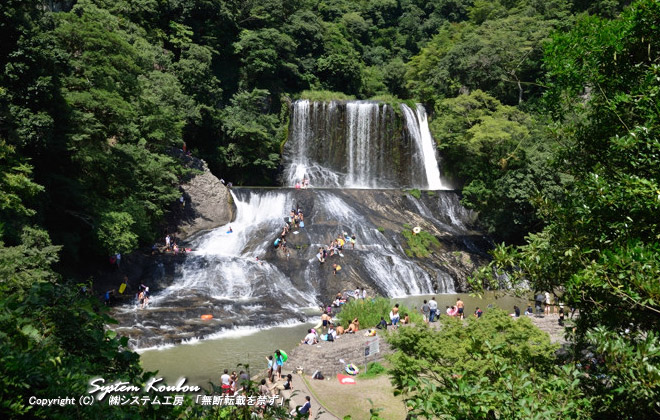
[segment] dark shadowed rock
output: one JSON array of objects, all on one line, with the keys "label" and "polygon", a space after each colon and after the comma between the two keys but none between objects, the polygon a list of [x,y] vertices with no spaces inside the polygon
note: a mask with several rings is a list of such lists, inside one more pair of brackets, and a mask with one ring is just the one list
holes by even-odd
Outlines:
[{"label": "dark shadowed rock", "polygon": [[177,227],[177,237],[185,239],[200,231],[209,230],[231,222],[234,214],[234,205],[228,188],[221,183],[219,179],[212,174],[203,160],[196,159],[202,172],[194,176],[187,182],[181,186],[185,200],[185,205],[181,212]]}]

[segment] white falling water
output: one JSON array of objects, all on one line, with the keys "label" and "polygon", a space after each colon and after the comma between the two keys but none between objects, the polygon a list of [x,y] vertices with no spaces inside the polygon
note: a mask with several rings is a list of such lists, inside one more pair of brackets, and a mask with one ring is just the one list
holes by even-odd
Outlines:
[{"label": "white falling water", "polygon": [[409,132],[415,144],[416,150],[424,165],[426,175],[427,189],[434,190],[445,189],[440,177],[440,173],[436,156],[436,149],[429,128],[425,110],[421,104],[417,104],[416,114],[406,104],[401,104],[401,108],[404,114],[404,118]]},{"label": "white falling water", "polygon": [[310,101],[306,100],[301,100],[296,102],[295,108],[294,129],[293,127],[294,143],[298,149],[295,152],[295,160],[289,169],[289,173],[287,177],[293,186],[298,181],[304,179],[307,175],[307,168],[309,164],[306,152],[308,147],[307,142],[311,135],[309,126],[310,118]]},{"label": "white falling water", "polygon": [[374,226],[369,222],[355,209],[351,205],[334,194],[324,192],[319,194],[321,200],[324,204],[324,209],[329,219],[336,220],[346,231],[355,233],[360,242],[360,250],[369,250],[366,254],[362,256],[365,267],[369,273],[369,277],[392,297],[433,293],[432,279],[429,274],[412,261],[406,258],[402,251],[396,247]]},{"label": "white falling water", "polygon": [[347,103],[346,107],[347,129],[347,139],[348,171],[346,183],[346,187],[353,188],[371,188],[375,187],[372,169],[372,160],[370,157],[372,135],[372,122],[374,118],[378,118],[379,110],[379,103],[355,101]]},{"label": "white falling water", "polygon": [[155,296],[152,306],[167,306],[170,299],[176,299],[194,294],[216,300],[240,301],[268,297],[280,299],[284,302],[295,302],[301,307],[316,305],[315,293],[294,287],[289,278],[276,267],[263,259],[258,262],[257,257],[265,254],[267,247],[272,246],[272,240],[284,224],[284,219],[293,204],[291,193],[285,192],[268,191],[260,193],[251,193],[242,198],[232,194],[236,207],[237,216],[235,221],[215,229],[202,237],[194,247],[193,256],[189,257],[183,267],[180,280]]},{"label": "white falling water", "polygon": [[416,111],[420,129],[422,149],[428,184],[428,188],[431,190],[445,189],[440,177],[439,165],[436,156],[436,147],[431,134],[428,123],[426,112],[424,108],[421,104],[417,104]]},{"label": "white falling water", "polygon": [[429,129],[426,112],[420,103],[414,111],[404,104],[400,104],[406,129],[402,132],[400,128],[400,117],[386,104],[368,101],[328,102],[311,102],[307,100],[299,100],[292,105],[291,130],[285,150],[285,170],[283,176],[284,185],[293,186],[304,179],[310,180],[311,186],[335,188],[385,188],[410,187],[428,189],[446,189],[441,180],[435,146]]},{"label": "white falling water", "polygon": [[[256,231],[267,227],[274,232],[284,224],[284,218],[289,212],[293,203],[293,199],[289,193],[269,191],[265,193],[255,194],[249,194],[247,198],[241,199],[232,194],[236,208],[236,220],[223,227],[218,228],[206,235],[195,248],[197,254],[211,254],[229,256],[244,256],[249,257],[256,256],[265,249],[270,241],[264,241],[259,249],[246,252],[244,250],[247,244],[252,241],[262,239]],[[228,233],[230,226],[233,233]]]}]

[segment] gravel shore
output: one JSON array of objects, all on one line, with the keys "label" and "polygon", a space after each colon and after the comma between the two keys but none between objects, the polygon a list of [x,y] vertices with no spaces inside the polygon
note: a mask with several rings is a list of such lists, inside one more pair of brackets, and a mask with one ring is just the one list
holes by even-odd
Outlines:
[{"label": "gravel shore", "polygon": [[[551,315],[537,316],[530,316],[530,318],[535,325],[540,329],[545,332],[549,334],[552,342],[555,343],[563,344],[567,343],[564,332],[565,328],[559,325],[558,320],[559,319],[558,315],[552,314]],[[566,317],[567,322],[569,317]]]}]

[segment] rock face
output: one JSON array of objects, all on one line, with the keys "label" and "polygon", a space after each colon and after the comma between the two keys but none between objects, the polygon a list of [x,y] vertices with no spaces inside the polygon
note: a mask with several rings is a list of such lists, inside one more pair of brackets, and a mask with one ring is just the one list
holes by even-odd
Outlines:
[{"label": "rock face", "polygon": [[187,182],[180,186],[184,193],[185,205],[181,212],[177,227],[178,237],[182,239],[188,238],[198,232],[209,230],[228,223],[232,221],[235,209],[229,189],[216,177],[211,173],[203,160],[192,158],[194,161],[192,166],[202,172],[194,176]]}]

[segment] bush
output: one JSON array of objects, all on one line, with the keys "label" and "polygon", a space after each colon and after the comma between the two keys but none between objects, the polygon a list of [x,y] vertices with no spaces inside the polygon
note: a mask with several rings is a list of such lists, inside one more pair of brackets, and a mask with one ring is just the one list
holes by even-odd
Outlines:
[{"label": "bush", "polygon": [[421,197],[421,191],[418,189],[409,189],[411,190],[407,190],[406,192],[417,199],[420,199]]},{"label": "bush", "polygon": [[364,379],[375,377],[387,372],[387,370],[384,366],[377,362],[370,362],[367,364],[368,368],[365,373],[364,371],[357,376]]},{"label": "bush", "polygon": [[396,353],[388,357],[392,364],[388,372],[396,389],[395,393],[404,395],[412,418],[468,418],[472,419],[511,418],[564,418],[583,419],[590,418],[591,401],[581,390],[580,384],[585,378],[574,365],[556,366],[555,345],[551,344],[549,336],[537,328],[526,318],[514,319],[501,310],[491,310],[478,319],[471,317],[465,322],[452,317],[441,316],[439,330],[431,330],[424,325],[399,330],[398,334],[389,335],[388,340]]},{"label": "bush", "polygon": [[[381,315],[389,323],[389,314],[395,303],[385,298],[380,297],[376,298],[363,300],[360,299],[356,300],[352,299],[347,303],[343,305],[341,310],[338,315],[340,325],[346,328],[355,317],[359,319],[361,329],[365,329],[374,328],[380,321]],[[399,310],[402,319],[406,312],[413,323],[418,324],[423,322],[421,314],[415,311],[412,311],[400,303]]]},{"label": "bush", "polygon": [[402,234],[406,240],[406,245],[407,249],[404,250],[409,257],[426,258],[431,254],[433,250],[440,250],[440,242],[436,237],[425,231],[421,231],[419,234],[415,234],[410,230],[404,230]]}]

